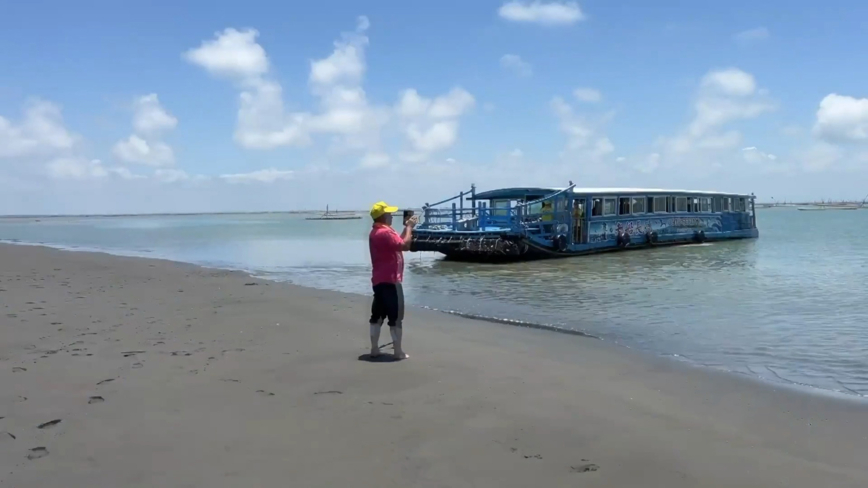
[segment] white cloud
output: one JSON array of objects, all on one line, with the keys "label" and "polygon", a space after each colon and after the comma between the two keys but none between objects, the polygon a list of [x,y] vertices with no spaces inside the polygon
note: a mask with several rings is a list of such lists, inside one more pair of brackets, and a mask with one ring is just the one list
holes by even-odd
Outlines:
[{"label": "white cloud", "polygon": [[560,130],[568,136],[568,147],[573,148],[578,148],[586,146],[593,133],[593,129],[584,121],[573,113],[573,108],[560,97],[554,97],[550,103],[551,107],[560,122]]},{"label": "white cloud", "polygon": [[391,158],[388,154],[379,152],[372,152],[364,155],[361,162],[361,166],[365,168],[381,168],[387,166],[390,162]]},{"label": "white cloud", "polygon": [[388,120],[387,110],[371,106],[361,85],[366,69],[365,50],[369,42],[365,32],[370,26],[368,19],[363,16],[358,18],[356,30],[342,35],[334,44],[334,49],[328,57],[310,62],[309,85],[312,93],[318,98],[321,111],[317,113],[302,112],[290,113],[285,112],[282,86],[272,76],[265,49],[256,42],[257,32],[230,29],[216,34],[216,39],[204,42],[200,48],[188,51],[185,58],[213,73],[232,75],[241,90],[237,125],[234,138],[241,146],[252,149],[270,149],[282,146],[304,146],[313,143],[312,134],[336,134],[342,148],[357,150],[375,150],[380,142],[380,131]]},{"label": "white cloud", "polygon": [[742,155],[745,161],[752,164],[764,164],[777,161],[777,156],[773,154],[764,152],[753,146],[749,147],[742,148]]},{"label": "white cloud", "polygon": [[443,95],[432,98],[421,97],[413,88],[400,93],[399,102],[392,107],[375,105],[370,102],[362,85],[367,70],[366,53],[369,41],[366,33],[370,26],[369,20],[363,16],[358,18],[355,31],[341,34],[328,56],[310,61],[308,83],[310,91],[317,101],[317,110],[288,113],[285,109],[282,87],[273,77],[266,52],[256,41],[257,31],[239,31],[230,29],[216,34],[216,38],[185,54],[185,59],[215,74],[230,75],[240,89],[240,105],[234,138],[240,146],[251,149],[270,149],[282,146],[307,146],[318,142],[315,136],[329,136],[329,155],[354,153],[364,168],[387,166],[391,158],[383,149],[383,138],[386,126],[395,121],[408,146],[398,157],[404,161],[425,161],[429,155],[455,145],[459,132],[459,118],[475,104],[473,96],[461,88],[456,88]]},{"label": "white cloud", "polygon": [[265,49],[257,43],[258,31],[250,29],[241,31],[229,28],[216,33],[214,39],[205,41],[199,47],[185,52],[183,58],[215,75],[232,78],[240,87],[238,118],[234,138],[236,142],[244,147],[255,149],[267,149],[287,145],[303,145],[310,142],[304,123],[308,114],[285,114],[282,89],[279,83],[269,78],[270,65]]},{"label": "white cloud", "polygon": [[456,142],[459,128],[459,118],[475,105],[475,99],[471,94],[460,87],[456,87],[446,94],[432,99],[423,97],[414,89],[405,90],[400,96],[395,111],[399,116],[403,125],[403,131],[413,150],[413,156],[404,155],[403,160],[422,160],[429,154],[449,148]]},{"label": "white cloud", "polygon": [[310,75],[311,84],[330,85],[346,82],[352,84],[360,83],[366,69],[364,48],[368,43],[368,38],[360,34],[366,31],[371,26],[367,18],[363,16],[358,19],[356,33],[344,36],[343,40],[335,42],[335,49],[331,55],[326,58],[311,62]]},{"label": "white cloud", "polygon": [[814,135],[829,142],[863,142],[868,141],[868,98],[859,99],[849,96],[845,96],[832,93],[823,98],[816,114],[816,121],[813,128]]},{"label": "white cloud", "polygon": [[106,169],[111,173],[117,176],[122,179],[127,180],[145,179],[148,177],[133,173],[128,169],[124,167],[115,167]]},{"label": "white cloud", "polygon": [[276,181],[287,180],[292,179],[294,175],[294,171],[283,170],[279,170],[272,168],[268,168],[247,173],[233,174],[226,174],[220,175],[220,178],[229,183],[235,184],[250,183],[272,183]]},{"label": "white cloud", "polygon": [[522,150],[518,148],[516,148],[509,152],[509,156],[515,158],[521,158],[525,155],[524,154]]},{"label": "white cloud", "polygon": [[576,2],[544,2],[536,0],[532,2],[522,1],[511,1],[504,4],[499,8],[498,13],[501,18],[514,22],[534,23],[547,26],[572,24],[584,20],[585,16]]},{"label": "white cloud", "polygon": [[24,104],[22,119],[17,123],[0,116],[0,159],[8,158],[14,163],[7,168],[0,167],[6,175],[0,174],[0,180],[21,181],[15,174],[32,177],[38,176],[61,180],[80,180],[101,179],[116,173],[114,168],[107,168],[98,160],[81,156],[81,137],[72,133],[65,127],[60,107],[52,102],[33,98]]},{"label": "white cloud", "polygon": [[67,131],[64,125],[60,107],[50,102],[38,99],[27,102],[24,107],[22,120],[18,123],[14,123],[0,115],[0,158],[22,158],[38,156],[48,156],[73,149],[79,137]]},{"label": "white cloud", "polygon": [[684,154],[696,149],[731,149],[741,143],[741,134],[736,130],[721,131],[728,124],[735,121],[755,118],[774,109],[774,105],[761,94],[752,75],[736,68],[711,71],[702,78],[694,103],[694,118],[682,133],[665,141],[671,152]]},{"label": "white cloud", "polygon": [[744,137],[734,124],[741,121],[754,119],[775,109],[775,105],[769,98],[766,90],[759,88],[753,75],[736,68],[710,70],[699,81],[692,103],[693,115],[690,121],[674,135],[660,138],[641,156],[630,158],[634,170],[644,173],[651,173],[663,168],[676,173],[681,181],[704,184],[721,169],[735,164],[754,163],[761,172],[782,172],[789,169],[774,156],[748,147],[741,151]]},{"label": "white cloud", "polygon": [[256,41],[258,31],[250,29],[240,31],[233,28],[228,28],[223,31],[215,33],[215,38],[208,41],[203,41],[200,47],[186,51],[182,56],[185,60],[202,67],[213,74],[223,76],[229,76],[244,79],[264,75],[269,69],[269,62],[264,49]]},{"label": "white cloud", "polygon": [[160,168],[155,171],[154,175],[157,180],[167,183],[172,183],[189,180],[191,178],[185,171],[178,169],[171,169]]},{"label": "white cloud", "polygon": [[590,121],[574,111],[573,107],[560,97],[555,97],[550,101],[550,106],[559,121],[559,128],[567,137],[566,157],[583,159],[587,162],[598,162],[615,151],[615,147],[609,138],[601,133],[601,127],[610,116],[604,117],[596,121]]},{"label": "white cloud", "polygon": [[49,177],[57,179],[75,179],[79,180],[104,178],[108,176],[109,172],[105,169],[100,160],[89,160],[71,157],[53,159],[46,166]]},{"label": "white cloud", "polygon": [[527,77],[533,74],[532,66],[518,55],[512,54],[506,54],[501,57],[500,62],[501,67],[510,71],[519,76]]},{"label": "white cloud", "polygon": [[578,88],[574,90],[573,94],[576,99],[581,102],[592,103],[596,103],[602,101],[602,96],[601,92],[595,89],[591,88]]},{"label": "white cloud", "polygon": [[704,76],[701,82],[701,87],[709,91],[713,94],[720,94],[728,96],[741,97],[752,95],[756,90],[756,84],[753,75],[736,68],[729,68],[721,70],[711,71]]},{"label": "white cloud", "polygon": [[135,132],[127,138],[119,141],[113,146],[112,153],[117,159],[125,163],[139,164],[158,167],[173,165],[175,161],[173,148],[161,140],[162,133],[173,129],[177,126],[178,120],[165,109],[160,103],[157,95],[152,93],[138,98],[134,102],[133,127]]},{"label": "white cloud", "polygon": [[172,148],[163,142],[149,142],[142,138],[136,135],[132,135],[125,139],[117,142],[113,148],[113,155],[125,163],[130,163],[141,164],[151,166],[169,166],[174,164],[174,154]]},{"label": "white cloud", "polygon": [[234,140],[243,147],[250,149],[271,149],[282,146],[302,146],[312,143],[305,123],[311,118],[309,114],[301,113],[285,114],[281,85],[276,82],[257,78],[246,82],[247,87],[239,95],[239,107]]},{"label": "white cloud", "polygon": [[161,132],[174,129],[178,122],[176,118],[167,111],[160,103],[157,95],[152,93],[141,97],[135,101],[135,112],[133,120],[133,127],[136,132],[142,134],[157,134]]},{"label": "white cloud", "polygon": [[748,45],[756,42],[765,40],[770,37],[770,33],[768,29],[764,27],[757,27],[736,33],[733,38],[736,42],[742,45]]}]

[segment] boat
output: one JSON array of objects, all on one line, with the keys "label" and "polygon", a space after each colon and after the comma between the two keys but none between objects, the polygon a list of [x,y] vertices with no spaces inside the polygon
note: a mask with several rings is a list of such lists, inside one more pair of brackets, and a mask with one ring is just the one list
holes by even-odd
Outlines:
[{"label": "boat", "polygon": [[318,217],[309,217],[304,220],[316,220],[320,221],[325,220],[329,221],[338,220],[358,220],[363,217],[353,214],[341,214],[337,211],[333,212],[330,212],[328,206],[325,213]]},{"label": "boat", "polygon": [[807,207],[798,207],[798,211],[814,211],[837,210],[856,210],[860,208],[860,206],[850,205],[821,205],[823,206]]},{"label": "boat", "polygon": [[422,219],[414,232],[410,250],[415,252],[430,251],[441,253],[448,259],[477,262],[502,262],[569,257],[615,251],[758,237],[754,195],[705,191],[624,188],[578,188],[571,182],[567,188],[520,187],[495,189],[478,193],[474,185],[467,191],[434,204],[425,204],[422,209]]}]

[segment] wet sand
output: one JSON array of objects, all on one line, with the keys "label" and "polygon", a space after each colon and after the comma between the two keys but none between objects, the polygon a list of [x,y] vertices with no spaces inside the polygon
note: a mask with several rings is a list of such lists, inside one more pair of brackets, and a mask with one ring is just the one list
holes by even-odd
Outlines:
[{"label": "wet sand", "polygon": [[368,298],[266,282],[237,273],[159,261],[0,244],[0,486],[29,487],[157,486],[180,487],[298,486],[303,487],[526,487],[530,486],[647,487],[868,487],[868,406],[864,403],[795,391],[647,356],[594,339],[470,320],[423,310],[408,310],[404,338],[410,361],[367,361]]}]

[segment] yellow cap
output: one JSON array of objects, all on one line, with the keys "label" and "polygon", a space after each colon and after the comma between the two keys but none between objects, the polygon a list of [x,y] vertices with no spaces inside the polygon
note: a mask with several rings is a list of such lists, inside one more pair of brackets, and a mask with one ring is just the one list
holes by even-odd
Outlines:
[{"label": "yellow cap", "polygon": [[371,217],[375,220],[387,213],[393,213],[398,211],[400,209],[398,207],[390,206],[384,202],[381,201],[374,204],[371,209],[370,212]]}]

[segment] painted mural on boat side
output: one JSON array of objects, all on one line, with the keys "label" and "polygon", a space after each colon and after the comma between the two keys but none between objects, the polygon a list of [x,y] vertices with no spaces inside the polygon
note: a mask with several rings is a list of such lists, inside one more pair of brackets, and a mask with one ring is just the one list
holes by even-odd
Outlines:
[{"label": "painted mural on boat side", "polygon": [[647,232],[656,232],[660,235],[680,233],[690,233],[700,230],[707,232],[719,232],[721,228],[721,221],[719,216],[705,216],[701,217],[672,217],[602,222],[590,222],[589,242],[594,243],[615,240],[620,232],[625,232],[631,236],[638,235],[643,235]]}]

